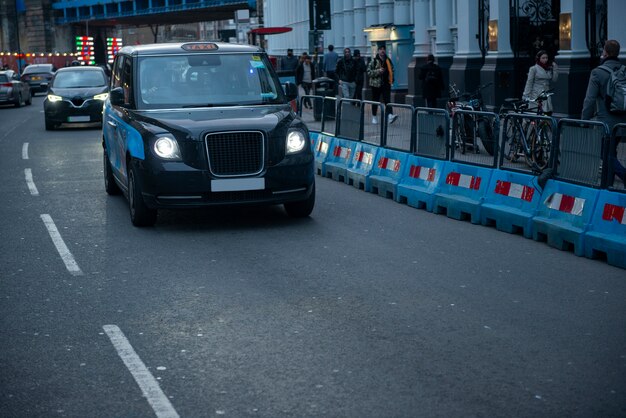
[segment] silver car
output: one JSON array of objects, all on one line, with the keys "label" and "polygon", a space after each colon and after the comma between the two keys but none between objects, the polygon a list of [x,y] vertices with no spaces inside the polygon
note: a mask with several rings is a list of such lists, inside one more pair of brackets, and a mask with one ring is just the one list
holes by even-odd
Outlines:
[{"label": "silver car", "polygon": [[32,102],[30,87],[28,84],[21,81],[19,76],[14,70],[7,70],[3,71],[0,71],[0,104],[14,103],[15,107],[19,107],[23,104],[30,105]]}]

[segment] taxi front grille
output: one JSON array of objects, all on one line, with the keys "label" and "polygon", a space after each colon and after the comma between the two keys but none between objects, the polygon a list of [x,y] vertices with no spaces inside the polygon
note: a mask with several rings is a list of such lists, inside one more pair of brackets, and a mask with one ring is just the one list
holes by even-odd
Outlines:
[{"label": "taxi front grille", "polygon": [[215,176],[231,176],[254,175],[259,173],[263,170],[264,160],[264,146],[263,133],[256,131],[243,131],[239,132],[224,132],[207,134],[205,140],[210,170]]}]

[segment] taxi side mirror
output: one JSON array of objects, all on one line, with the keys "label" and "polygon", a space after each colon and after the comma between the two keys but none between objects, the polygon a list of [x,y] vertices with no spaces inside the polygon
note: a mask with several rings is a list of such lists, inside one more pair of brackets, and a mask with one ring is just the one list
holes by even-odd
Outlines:
[{"label": "taxi side mirror", "polygon": [[286,82],[284,85],[284,91],[288,101],[291,101],[297,99],[298,95],[298,89],[296,85],[294,83],[290,82]]},{"label": "taxi side mirror", "polygon": [[110,92],[110,101],[112,105],[117,106],[122,106],[124,103],[124,92],[122,87],[114,87]]}]

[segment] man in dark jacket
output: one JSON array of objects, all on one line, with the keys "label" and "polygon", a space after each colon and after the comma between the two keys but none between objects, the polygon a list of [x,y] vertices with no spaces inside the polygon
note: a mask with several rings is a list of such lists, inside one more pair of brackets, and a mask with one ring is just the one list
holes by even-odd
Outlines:
[{"label": "man in dark jacket", "polygon": [[435,62],[434,55],[429,54],[427,58],[427,63],[420,68],[419,80],[422,80],[422,94],[425,99],[426,107],[431,108],[437,108],[437,100],[440,96],[441,92],[444,88],[443,75],[440,67]]},{"label": "man in dark jacket", "polygon": [[336,68],[336,74],[338,78],[343,98],[350,99],[354,97],[356,86],[356,77],[357,65],[351,54],[350,48],[344,48],[344,55],[338,62]]},{"label": "man in dark jacket", "polygon": [[[596,67],[590,74],[586,95],[583,105],[582,115],[581,119],[587,120],[592,119],[605,122],[609,128],[609,133],[617,123],[626,123],[626,114],[619,115],[610,113],[607,107],[606,100],[607,85],[611,77],[609,71],[604,68]],[[622,66],[618,58],[620,51],[620,44],[615,40],[606,40],[601,58],[601,64],[608,67],[614,71]],[[619,135],[614,142],[610,145],[609,156],[613,166],[614,174],[624,182],[626,175],[626,170],[617,158],[617,148],[619,143],[622,138]],[[611,184],[613,179],[608,179]]]},{"label": "man in dark jacket", "polygon": [[362,91],[364,86],[365,78],[365,73],[367,69],[364,59],[361,56],[359,49],[355,49],[353,53],[353,58],[356,63],[356,69],[355,90],[354,99],[358,100],[362,100]]}]

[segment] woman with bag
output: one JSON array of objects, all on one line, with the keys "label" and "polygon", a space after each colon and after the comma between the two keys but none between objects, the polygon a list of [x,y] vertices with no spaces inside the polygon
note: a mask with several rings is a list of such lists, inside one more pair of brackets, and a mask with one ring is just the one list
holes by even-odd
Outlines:
[{"label": "woman with bag", "polygon": [[[535,100],[542,92],[550,89],[550,84],[556,82],[558,78],[558,67],[555,62],[549,63],[549,58],[548,53],[544,50],[540,50],[536,56],[536,64],[529,69],[528,77],[523,94],[523,98],[527,100]],[[550,96],[543,104],[543,110],[546,115],[551,115],[553,110]],[[537,109],[536,104],[529,109]]]}]

